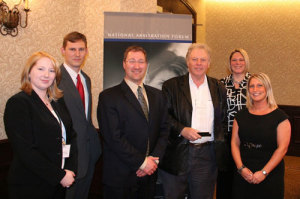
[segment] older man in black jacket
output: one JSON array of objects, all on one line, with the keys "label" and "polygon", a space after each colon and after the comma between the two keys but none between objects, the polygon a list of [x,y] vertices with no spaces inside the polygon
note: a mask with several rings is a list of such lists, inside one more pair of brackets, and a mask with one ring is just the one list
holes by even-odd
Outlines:
[{"label": "older man in black jacket", "polygon": [[189,71],[186,75],[173,78],[164,83],[162,89],[168,101],[168,109],[171,122],[171,126],[168,145],[163,159],[160,164],[160,173],[162,180],[164,189],[165,197],[169,199],[178,198],[184,198],[188,186],[190,197],[199,199],[212,198],[218,169],[225,169],[227,159],[229,155],[224,136],[227,128],[226,115],[226,89],[215,79],[207,76],[206,73],[210,64],[210,51],[208,46],[203,44],[192,44],[188,50],[186,60]]}]

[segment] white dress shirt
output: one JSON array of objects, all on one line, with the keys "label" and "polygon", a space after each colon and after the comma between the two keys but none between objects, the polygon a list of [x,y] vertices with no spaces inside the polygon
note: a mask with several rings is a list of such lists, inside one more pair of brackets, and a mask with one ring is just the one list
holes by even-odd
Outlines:
[{"label": "white dress shirt", "polygon": [[65,63],[64,62],[64,66],[67,71],[71,77],[75,85],[76,88],[77,82],[77,75],[79,74],[81,79],[81,81],[83,85],[84,90],[85,104],[85,114],[87,119],[88,112],[89,96],[88,90],[87,87],[86,81],[84,77],[81,72],[81,70],[77,73],[70,67]]},{"label": "white dress shirt", "polygon": [[138,91],[137,93],[138,86],[140,86],[142,88],[142,92],[146,101],[148,109],[149,112],[149,105],[146,91],[145,90],[143,83],[142,83],[139,85],[135,84],[135,83],[127,79],[124,79],[127,84],[135,95],[138,100]]},{"label": "white dress shirt", "polygon": [[[139,85],[138,85],[131,81],[125,78],[124,79],[126,83],[130,88],[135,95],[138,100],[138,94],[137,92],[138,86],[141,86],[143,94],[147,104],[148,110],[149,112],[149,105],[147,96],[143,83],[142,83]],[[145,157],[145,159],[141,166],[140,167],[141,171],[142,170],[146,167],[147,161],[147,157]],[[159,161],[154,161],[158,164]]]},{"label": "white dress shirt", "polygon": [[192,104],[193,109],[192,114],[191,127],[198,130],[200,132],[208,132],[212,135],[209,137],[203,137],[194,141],[189,141],[192,143],[203,143],[214,140],[214,109],[210,92],[208,85],[207,79],[206,75],[204,81],[198,88],[197,86],[193,81],[191,76],[189,73],[189,82]]}]

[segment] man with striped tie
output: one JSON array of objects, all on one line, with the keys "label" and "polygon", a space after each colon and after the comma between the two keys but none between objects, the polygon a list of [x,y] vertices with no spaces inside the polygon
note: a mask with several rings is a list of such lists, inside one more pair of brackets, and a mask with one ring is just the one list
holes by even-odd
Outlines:
[{"label": "man with striped tie", "polygon": [[99,98],[97,113],[100,131],[104,138],[103,159],[103,172],[104,194],[104,199],[153,199],[155,192],[155,187],[157,176],[157,165],[163,154],[167,143],[168,132],[167,111],[165,101],[161,92],[157,89],[143,84],[143,80],[147,69],[147,61],[146,52],[142,47],[136,46],[130,46],[125,50],[123,61],[123,67],[125,71],[125,79],[118,85],[107,89],[100,93]]}]

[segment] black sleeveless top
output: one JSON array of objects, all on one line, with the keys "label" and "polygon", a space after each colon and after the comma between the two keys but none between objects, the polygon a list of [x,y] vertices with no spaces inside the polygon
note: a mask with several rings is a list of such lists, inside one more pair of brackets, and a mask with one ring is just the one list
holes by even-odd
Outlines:
[{"label": "black sleeveless top", "polygon": [[[265,115],[255,115],[250,113],[248,109],[244,109],[237,113],[236,118],[239,128],[238,132],[240,140],[240,151],[243,164],[254,173],[264,167],[270,159],[277,147],[277,128],[280,123],[289,117],[281,110],[277,109]],[[234,198],[272,198],[272,199],[276,198],[280,199],[284,197],[284,163],[283,159],[268,176],[258,185],[250,184],[246,181],[237,173],[234,179],[233,192]]]}]

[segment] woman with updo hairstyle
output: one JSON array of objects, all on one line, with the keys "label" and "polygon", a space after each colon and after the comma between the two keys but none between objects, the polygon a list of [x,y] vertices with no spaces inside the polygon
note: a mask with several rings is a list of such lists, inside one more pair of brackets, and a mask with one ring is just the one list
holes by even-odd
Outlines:
[{"label": "woman with updo hairstyle", "polygon": [[63,199],[64,195],[65,189],[73,184],[77,167],[77,158],[76,135],[72,127],[72,121],[63,99],[63,92],[56,87],[60,77],[60,70],[54,58],[45,52],[37,52],[30,56],[23,70],[21,77],[21,91],[13,96],[7,101],[4,114],[4,123],[7,136],[13,150],[13,160],[9,171],[8,178],[9,195],[11,199],[22,199],[26,198],[35,199]]}]

